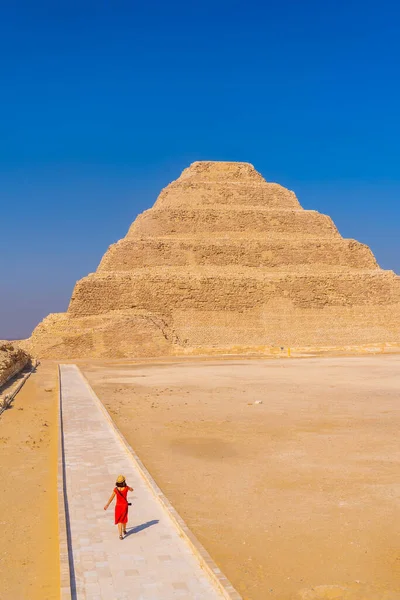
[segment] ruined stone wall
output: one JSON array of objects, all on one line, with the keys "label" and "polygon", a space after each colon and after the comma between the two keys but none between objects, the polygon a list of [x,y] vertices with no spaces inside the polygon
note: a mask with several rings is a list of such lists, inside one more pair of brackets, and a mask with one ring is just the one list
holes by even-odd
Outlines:
[{"label": "ruined stone wall", "polygon": [[14,344],[9,342],[0,342],[0,388],[10,379],[28,365],[31,361],[29,354]]}]

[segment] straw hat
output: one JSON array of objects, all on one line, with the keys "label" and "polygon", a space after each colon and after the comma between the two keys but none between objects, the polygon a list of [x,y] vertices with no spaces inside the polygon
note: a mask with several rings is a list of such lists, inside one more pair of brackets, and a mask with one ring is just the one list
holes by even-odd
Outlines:
[{"label": "straw hat", "polygon": [[125,482],[125,477],[123,475],[119,475],[117,478],[116,482],[118,483],[122,483]]}]

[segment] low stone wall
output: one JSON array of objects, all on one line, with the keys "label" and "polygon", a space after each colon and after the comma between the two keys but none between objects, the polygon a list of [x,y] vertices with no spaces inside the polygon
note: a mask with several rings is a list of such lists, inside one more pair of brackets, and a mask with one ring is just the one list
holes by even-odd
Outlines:
[{"label": "low stone wall", "polygon": [[9,342],[0,342],[0,388],[12,377],[31,363],[31,358],[29,354],[14,344]]}]

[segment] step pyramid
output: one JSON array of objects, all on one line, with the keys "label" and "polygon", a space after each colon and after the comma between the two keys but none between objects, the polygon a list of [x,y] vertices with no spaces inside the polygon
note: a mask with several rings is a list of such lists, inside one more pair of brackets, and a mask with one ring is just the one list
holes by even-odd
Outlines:
[{"label": "step pyramid", "polygon": [[370,249],[357,241],[342,238],[330,217],[301,207],[294,193],[275,183],[269,183],[248,163],[220,162],[195,162],[161,192],[153,207],[138,216],[123,239],[110,246],[96,271],[76,283],[67,313],[50,315],[33,331],[29,347],[37,356],[58,358],[79,357],[131,357],[223,352],[231,353],[262,352],[274,347],[351,346],[400,342],[400,277],[379,267]]}]

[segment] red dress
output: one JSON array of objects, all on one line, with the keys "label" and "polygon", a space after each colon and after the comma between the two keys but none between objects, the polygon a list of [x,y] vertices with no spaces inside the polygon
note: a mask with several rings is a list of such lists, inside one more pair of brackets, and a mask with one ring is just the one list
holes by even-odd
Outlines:
[{"label": "red dress", "polygon": [[127,486],[124,488],[120,488],[116,487],[114,490],[116,496],[115,515],[115,524],[122,523],[128,523],[128,507],[127,494],[129,490]]}]

